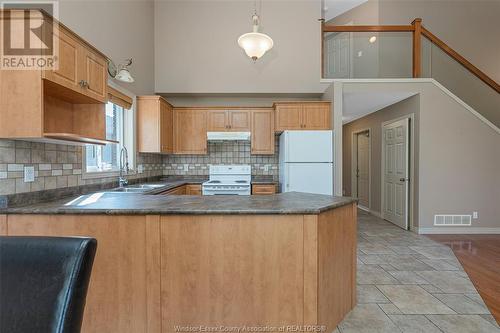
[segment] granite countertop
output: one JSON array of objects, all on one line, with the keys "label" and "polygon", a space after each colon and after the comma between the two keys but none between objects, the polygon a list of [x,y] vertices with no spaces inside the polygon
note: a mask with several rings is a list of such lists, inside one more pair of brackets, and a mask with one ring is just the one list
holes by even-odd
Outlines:
[{"label": "granite countertop", "polygon": [[204,214],[316,214],[352,203],[354,199],[346,197],[341,197],[293,192],[263,196],[232,196],[230,201],[227,196],[152,195],[151,194],[133,193],[97,192],[95,193],[51,202],[19,207],[8,208],[0,210],[0,214],[131,214],[143,215],[150,214],[154,215],[171,214],[191,214],[195,215]]},{"label": "granite countertop", "polygon": [[278,182],[273,179],[273,176],[252,176],[251,183],[254,184],[277,184]]}]

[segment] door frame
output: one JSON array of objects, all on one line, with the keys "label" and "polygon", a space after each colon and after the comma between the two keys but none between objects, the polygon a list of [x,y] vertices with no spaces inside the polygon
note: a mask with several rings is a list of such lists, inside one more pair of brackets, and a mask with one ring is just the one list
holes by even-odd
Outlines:
[{"label": "door frame", "polygon": [[372,177],[372,165],[371,161],[372,153],[372,137],[371,128],[366,128],[358,130],[352,132],[351,143],[351,193],[353,197],[357,197],[358,194],[357,187],[358,184],[356,175],[357,157],[357,150],[358,146],[357,139],[357,135],[364,132],[369,132],[369,153],[368,160],[369,164],[368,168],[369,168],[368,203],[368,207],[363,207],[358,204],[358,208],[359,208],[368,212],[371,212],[371,205],[372,201],[371,199]]},{"label": "door frame", "polygon": [[381,127],[381,199],[381,215],[382,219],[385,219],[384,212],[384,206],[385,202],[384,198],[385,192],[384,194],[385,171],[384,173],[385,165],[385,156],[384,133],[384,126],[401,120],[408,119],[409,123],[408,129],[410,132],[408,136],[409,141],[407,144],[407,149],[409,149],[407,168],[409,168],[409,183],[407,196],[408,196],[407,218],[409,230],[415,231],[416,229],[414,222],[414,208],[415,196],[414,188],[415,152],[415,119],[414,112],[410,114],[406,115],[382,122]]}]

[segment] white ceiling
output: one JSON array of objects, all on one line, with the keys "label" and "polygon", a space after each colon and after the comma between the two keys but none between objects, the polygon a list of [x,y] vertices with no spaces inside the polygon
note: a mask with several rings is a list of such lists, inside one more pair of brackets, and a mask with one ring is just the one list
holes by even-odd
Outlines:
[{"label": "white ceiling", "polygon": [[388,106],[418,94],[414,92],[345,92],[343,95],[343,113],[342,118],[344,124],[348,123],[372,113],[380,110]]},{"label": "white ceiling", "polygon": [[348,11],[353,8],[358,6],[368,1],[369,0],[323,0],[323,5],[324,17],[326,21],[328,21]]}]

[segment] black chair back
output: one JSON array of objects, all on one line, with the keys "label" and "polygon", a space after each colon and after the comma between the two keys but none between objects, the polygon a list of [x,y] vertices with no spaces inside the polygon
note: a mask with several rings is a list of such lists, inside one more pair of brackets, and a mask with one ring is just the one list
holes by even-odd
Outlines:
[{"label": "black chair back", "polygon": [[11,333],[80,333],[83,316],[87,291],[97,244],[96,240],[91,238],[33,237],[0,237],[0,332]]}]

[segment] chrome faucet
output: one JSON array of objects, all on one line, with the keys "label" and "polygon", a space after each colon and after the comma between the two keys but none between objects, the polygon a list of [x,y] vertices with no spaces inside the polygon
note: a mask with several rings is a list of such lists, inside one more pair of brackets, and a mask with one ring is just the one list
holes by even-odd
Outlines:
[{"label": "chrome faucet", "polygon": [[120,155],[119,176],[119,187],[123,187],[127,185],[128,185],[128,181],[124,176],[124,170],[127,176],[128,175],[129,169],[128,156],[128,152],[126,148],[122,147],[120,151]]}]

